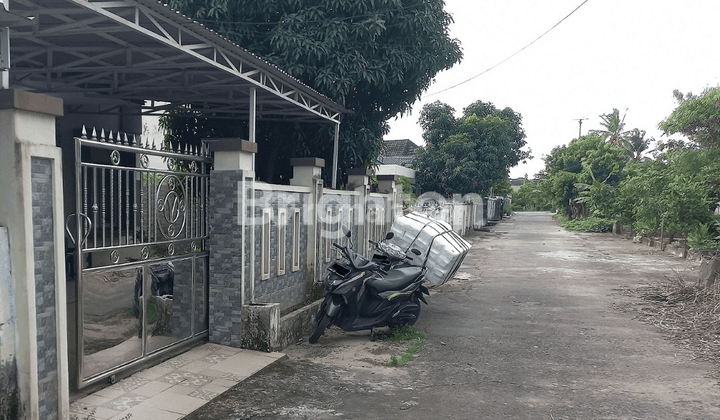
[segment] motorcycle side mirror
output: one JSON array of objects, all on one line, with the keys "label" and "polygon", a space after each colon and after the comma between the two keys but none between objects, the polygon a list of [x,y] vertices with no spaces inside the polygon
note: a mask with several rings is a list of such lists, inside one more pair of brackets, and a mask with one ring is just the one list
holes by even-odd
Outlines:
[{"label": "motorcycle side mirror", "polygon": [[392,232],[388,232],[385,237],[386,240],[389,240],[393,238],[394,237],[394,233]]},{"label": "motorcycle side mirror", "polygon": [[416,255],[419,256],[421,255],[421,251],[420,251],[417,249],[412,249],[411,252]]}]

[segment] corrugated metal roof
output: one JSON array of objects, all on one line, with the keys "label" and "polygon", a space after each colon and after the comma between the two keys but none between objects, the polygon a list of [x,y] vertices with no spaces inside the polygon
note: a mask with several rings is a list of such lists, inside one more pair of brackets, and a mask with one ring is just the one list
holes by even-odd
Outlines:
[{"label": "corrugated metal roof", "polygon": [[34,18],[31,25],[11,28],[11,54],[10,83],[12,87],[69,98],[78,95],[88,98],[112,98],[139,103],[146,101],[160,102],[145,107],[145,114],[160,113],[179,104],[191,104],[192,111],[219,117],[235,118],[249,115],[249,88],[257,88],[258,119],[296,121],[339,122],[340,115],[348,110],[256,55],[167,6],[154,0],[121,0],[105,1],[63,0],[11,0],[10,8],[11,13]]}]

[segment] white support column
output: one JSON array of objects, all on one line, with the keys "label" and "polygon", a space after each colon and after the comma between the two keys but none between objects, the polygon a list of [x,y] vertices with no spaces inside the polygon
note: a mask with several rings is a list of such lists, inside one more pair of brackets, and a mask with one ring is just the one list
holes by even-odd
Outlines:
[{"label": "white support column", "polygon": [[337,189],[337,175],[338,165],[339,143],[339,131],[340,125],[339,123],[335,125],[334,136],[333,157],[332,176],[331,189]]},{"label": "white support column", "polygon": [[10,0],[0,0],[0,89],[9,89],[10,48],[10,38],[9,27],[24,26],[31,24],[31,18],[26,17],[10,13]]},{"label": "white support column", "polygon": [[[257,91],[255,87],[250,88],[249,95],[249,129],[248,140],[252,143],[256,143],[256,136],[257,102]],[[255,154],[253,154],[251,160],[252,158],[252,166],[251,171],[255,172]]]},{"label": "white support column", "polygon": [[[9,28],[5,22],[0,22],[0,89],[9,89],[9,75],[10,61],[10,45]],[[9,10],[9,0],[0,0],[0,8],[4,8],[5,10]]]},{"label": "white support column", "polygon": [[9,31],[9,27],[0,27],[0,89],[9,89],[9,73],[10,61],[9,48],[10,50]]}]

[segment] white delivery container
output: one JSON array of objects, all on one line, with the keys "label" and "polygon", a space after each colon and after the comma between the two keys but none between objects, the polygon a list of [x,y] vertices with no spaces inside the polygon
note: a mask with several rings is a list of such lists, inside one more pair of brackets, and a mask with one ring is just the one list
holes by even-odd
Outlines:
[{"label": "white delivery container", "polygon": [[[419,265],[427,258],[426,269],[426,280],[433,286],[441,285],[453,277],[455,273],[462,263],[471,245],[451,229],[450,225],[417,212],[413,212],[405,216],[396,219],[393,223],[391,229],[393,237],[387,241],[401,247],[408,255],[412,256],[414,264]],[[410,253],[410,249],[418,249],[421,253],[420,257]]]}]

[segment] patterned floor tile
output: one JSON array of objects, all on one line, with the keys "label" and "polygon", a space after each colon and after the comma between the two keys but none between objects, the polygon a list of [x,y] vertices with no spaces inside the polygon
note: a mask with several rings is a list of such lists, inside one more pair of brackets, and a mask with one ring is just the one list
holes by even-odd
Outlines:
[{"label": "patterned floor tile", "polygon": [[165,375],[157,380],[160,381],[173,384],[178,384],[182,386],[195,387],[199,387],[209,383],[216,378],[208,377],[197,373],[185,372],[178,370]]},{"label": "patterned floor tile", "polygon": [[182,356],[178,356],[164,362],[158,365],[158,366],[165,367],[169,367],[175,369],[177,369],[193,361],[192,359],[183,357]]},{"label": "patterned floor tile", "polygon": [[214,380],[215,378],[208,377],[200,374],[194,373],[185,372],[184,375],[186,380],[180,383],[181,386],[195,387],[199,387],[208,384]]},{"label": "patterned floor tile", "polygon": [[124,411],[129,409],[135,406],[148,399],[148,397],[135,394],[129,393],[122,396],[111,401],[104,405],[105,407],[120,411]]},{"label": "patterned floor tile", "polygon": [[129,392],[152,381],[149,379],[137,377],[132,376],[124,379],[108,388],[113,390],[117,390],[125,392]]},{"label": "patterned floor tile", "polygon": [[247,378],[242,376],[241,376],[230,373],[227,373],[220,378],[227,380],[237,383],[238,383]]},{"label": "patterned floor tile", "polygon": [[169,373],[165,375],[164,375],[157,379],[159,381],[168,383],[173,384],[178,384],[182,382],[186,379],[183,373],[183,372],[175,370],[175,371]]},{"label": "patterned floor tile", "polygon": [[211,354],[201,357],[199,360],[203,362],[209,363],[216,364],[230,357],[230,355],[225,353],[211,353]]},{"label": "patterned floor tile", "polygon": [[94,406],[76,401],[76,402],[71,403],[69,407],[70,408],[70,412],[76,414],[89,414],[90,412],[94,407]]},{"label": "patterned floor tile", "polygon": [[206,390],[196,390],[192,392],[187,396],[189,396],[199,398],[207,401],[211,400],[216,397],[220,393]]}]

